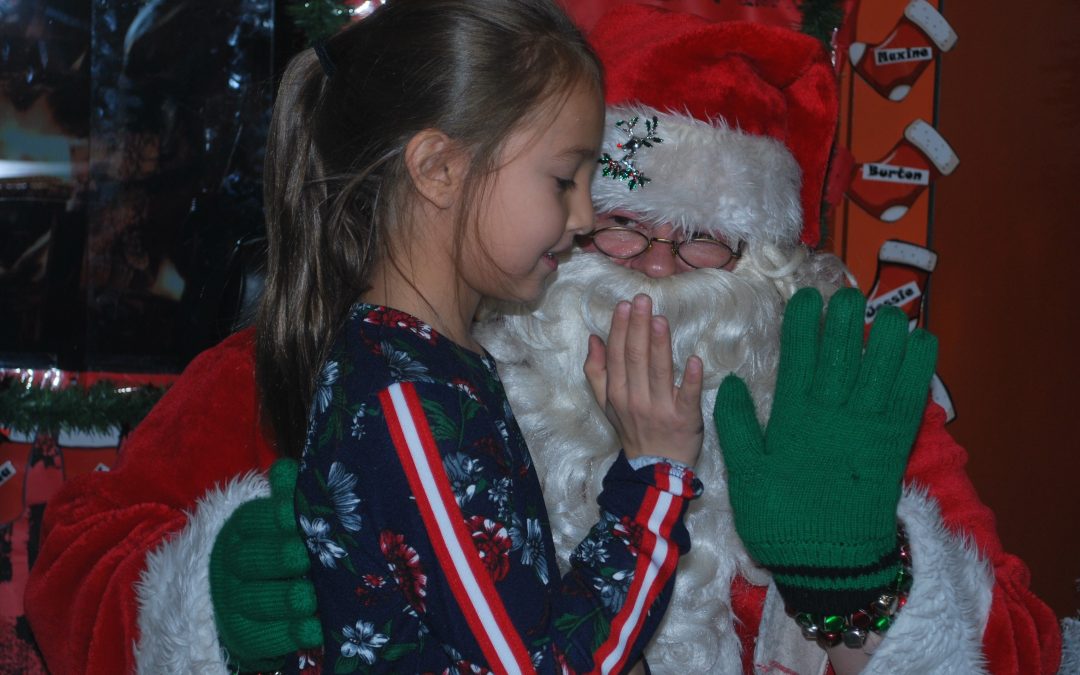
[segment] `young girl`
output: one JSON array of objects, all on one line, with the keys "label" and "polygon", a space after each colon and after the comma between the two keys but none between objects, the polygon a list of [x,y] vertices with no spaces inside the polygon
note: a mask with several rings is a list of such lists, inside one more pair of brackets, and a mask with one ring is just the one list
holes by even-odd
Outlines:
[{"label": "young girl", "polygon": [[257,374],[266,418],[272,422],[282,454],[303,457],[296,495],[299,526],[308,546],[325,640],[324,668],[331,672],[623,672],[636,663],[664,612],[679,554],[690,548],[681,517],[700,487],[691,470],[702,442],[700,361],[690,359],[682,387],[673,384],[669,328],[643,295],[615,307],[608,344],[592,337],[585,371],[625,448],[606,476],[596,527],[576,550],[572,571],[560,578],[539,482],[492,362],[469,334],[480,299],[534,300],[575,236],[592,229],[590,190],[603,124],[602,77],[599,63],[571,24],[549,0],[394,0],[324,44],[295,58],[285,74],[275,109],[267,158],[269,275],[258,327]]}]

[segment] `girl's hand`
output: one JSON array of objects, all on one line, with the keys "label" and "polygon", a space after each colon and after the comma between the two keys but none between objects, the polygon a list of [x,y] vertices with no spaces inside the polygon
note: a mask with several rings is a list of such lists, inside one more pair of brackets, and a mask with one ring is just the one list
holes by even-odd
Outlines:
[{"label": "girl's hand", "polygon": [[596,400],[617,432],[628,459],[645,455],[663,457],[692,465],[696,462],[703,442],[703,422],[700,402],[704,369],[699,358],[693,355],[687,360],[682,386],[675,386],[670,330],[666,318],[652,315],[652,302],[648,295],[638,294],[632,302],[619,302],[614,311],[607,346],[599,336],[591,335],[584,371]]}]

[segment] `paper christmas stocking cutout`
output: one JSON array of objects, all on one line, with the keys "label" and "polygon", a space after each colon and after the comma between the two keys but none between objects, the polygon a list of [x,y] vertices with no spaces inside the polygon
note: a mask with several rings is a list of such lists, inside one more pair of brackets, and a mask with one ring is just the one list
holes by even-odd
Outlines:
[{"label": "paper christmas stocking cutout", "polygon": [[956,411],[949,391],[937,373],[935,373],[932,378],[931,382],[930,397],[932,401],[942,407],[946,414],[946,424],[952,422],[956,417]]},{"label": "paper christmas stocking cutout", "polygon": [[850,199],[873,216],[885,222],[895,222],[905,215],[917,198],[937,176],[950,174],[959,165],[959,159],[943,137],[926,121],[918,119],[908,125],[901,140],[881,160],[855,164],[847,194]]},{"label": "paper christmas stocking cutout", "polygon": [[937,263],[937,254],[928,249],[908,242],[888,239],[882,246],[878,255],[878,265],[874,283],[868,295],[865,320],[867,335],[878,312],[882,307],[891,305],[900,308],[908,316],[911,329],[916,327],[921,316],[923,301],[930,276]]},{"label": "paper christmas stocking cutout", "polygon": [[875,45],[854,41],[849,48],[849,57],[855,71],[881,95],[893,101],[899,101],[905,98],[920,75],[933,60],[937,52],[948,52],[955,44],[958,37],[946,20],[934,7],[924,0],[912,0],[906,7],[903,16],[890,34],[881,42]]},{"label": "paper christmas stocking cutout", "polygon": [[[882,307],[890,305],[899,307],[908,317],[910,331],[919,325],[930,275],[937,265],[937,254],[927,248],[899,240],[887,240],[879,251],[876,277],[868,297],[865,324],[867,336],[875,318]],[[956,412],[949,391],[936,372],[931,381],[930,398],[945,410],[947,423],[955,420]]]}]

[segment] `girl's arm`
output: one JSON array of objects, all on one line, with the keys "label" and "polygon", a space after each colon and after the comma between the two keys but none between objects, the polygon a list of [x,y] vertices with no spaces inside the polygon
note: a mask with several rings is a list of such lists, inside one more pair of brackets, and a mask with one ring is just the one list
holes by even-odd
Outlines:
[{"label": "girl's arm", "polygon": [[478,404],[466,389],[446,383],[397,383],[358,404],[343,403],[339,419],[331,412],[315,430],[316,442],[298,482],[298,514],[314,562],[312,571],[326,639],[326,669],[419,672],[477,668],[509,672],[581,672],[622,672],[635,662],[658,623],[671,589],[678,555],[690,546],[681,517],[698,487],[690,471],[659,462],[635,469],[621,456],[607,476],[600,500],[603,517],[574,554],[573,569],[560,580],[543,501],[530,459],[511,416]]}]

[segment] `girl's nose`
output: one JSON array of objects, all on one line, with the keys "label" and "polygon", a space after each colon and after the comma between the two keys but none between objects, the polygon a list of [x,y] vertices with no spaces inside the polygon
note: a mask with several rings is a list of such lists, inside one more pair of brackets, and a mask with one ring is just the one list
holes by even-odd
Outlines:
[{"label": "girl's nose", "polygon": [[595,222],[595,213],[590,193],[586,190],[578,190],[571,202],[566,225],[566,230],[576,235],[584,234],[592,230]]}]

